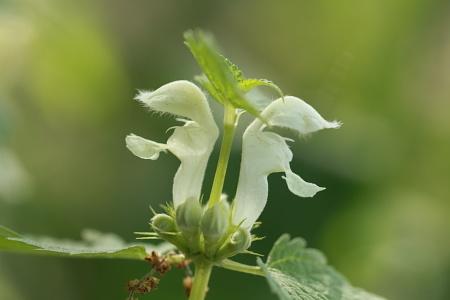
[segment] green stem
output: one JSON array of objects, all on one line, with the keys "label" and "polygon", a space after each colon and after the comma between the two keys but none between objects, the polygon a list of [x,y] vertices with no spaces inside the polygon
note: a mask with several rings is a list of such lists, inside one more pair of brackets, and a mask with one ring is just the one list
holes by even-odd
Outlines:
[{"label": "green stem", "polygon": [[266,276],[264,272],[260,267],[256,266],[251,266],[240,263],[228,259],[224,259],[226,260],[223,260],[220,266],[227,269],[255,275],[264,276]]},{"label": "green stem", "polygon": [[221,148],[214,180],[208,205],[209,208],[215,204],[219,202],[222,193],[227,167],[232,145],[233,140],[236,128],[236,111],[233,107],[229,105],[225,105],[224,120],[224,131]]},{"label": "green stem", "polygon": [[202,257],[195,261],[195,274],[192,288],[190,293],[189,300],[201,300],[205,299],[206,293],[211,272],[213,266],[211,262]]}]

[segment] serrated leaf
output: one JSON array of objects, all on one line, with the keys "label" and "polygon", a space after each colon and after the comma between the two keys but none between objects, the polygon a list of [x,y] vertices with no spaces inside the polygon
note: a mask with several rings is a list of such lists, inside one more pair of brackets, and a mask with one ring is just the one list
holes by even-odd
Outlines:
[{"label": "serrated leaf", "polygon": [[[188,31],[184,33],[185,43],[191,51],[202,69],[209,83],[202,79],[201,83],[216,100],[223,105],[230,104],[233,108],[242,109],[259,118],[259,112],[244,96],[242,92],[238,87],[239,71],[236,66],[231,63],[224,57],[217,52],[215,44],[211,36],[201,31]],[[211,93],[212,89],[216,90]]]},{"label": "serrated leaf", "polygon": [[222,55],[221,56],[221,57],[224,61],[226,65],[227,65],[229,70],[234,77],[235,81],[239,83],[240,82],[244,79],[243,76],[243,74],[236,65]]},{"label": "serrated leaf", "polygon": [[269,255],[265,265],[258,257],[257,261],[259,266],[263,269],[272,292],[278,296],[280,300],[386,300],[383,298],[369,293],[361,289],[353,287],[344,277],[331,267],[327,265],[325,256],[318,250],[305,248],[307,243],[302,239],[296,238],[291,240],[289,235],[285,234],[278,239]]},{"label": "serrated leaf", "polygon": [[165,253],[173,248],[172,244],[164,243],[158,245],[142,244],[126,244],[118,235],[111,233],[104,233],[91,229],[86,229],[82,231],[82,241],[76,241],[65,239],[57,239],[50,237],[42,237],[23,236],[5,227],[0,225],[0,250],[32,254],[40,254],[58,256],[74,257],[99,258],[134,259],[140,260],[144,259],[153,250],[161,253]]},{"label": "serrated leaf", "polygon": [[226,58],[222,56],[225,62],[228,66],[229,70],[233,75],[235,78],[236,83],[237,81],[237,87],[246,93],[252,89],[253,88],[262,85],[267,86],[272,88],[279,94],[281,98],[284,98],[284,95],[280,88],[272,82],[268,80],[264,79],[248,79],[244,78],[243,72],[239,70],[239,69],[236,65]]},{"label": "serrated leaf", "polygon": [[[215,88],[216,92],[225,96],[223,93],[229,89],[230,81],[226,66],[220,56],[216,51],[212,36],[200,31],[188,31],[184,33],[185,43],[191,51],[210,83]],[[223,99],[215,99],[222,103]]]},{"label": "serrated leaf", "polygon": [[245,92],[247,92],[253,88],[260,85],[267,86],[272,88],[279,94],[281,98],[284,98],[284,95],[280,88],[272,82],[268,80],[262,79],[243,79],[238,83],[238,87],[244,91]]}]

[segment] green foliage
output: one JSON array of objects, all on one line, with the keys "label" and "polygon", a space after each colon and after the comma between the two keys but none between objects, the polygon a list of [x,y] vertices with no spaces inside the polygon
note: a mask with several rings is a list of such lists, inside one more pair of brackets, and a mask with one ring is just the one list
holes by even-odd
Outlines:
[{"label": "green foliage", "polygon": [[274,89],[280,96],[282,98],[284,98],[284,95],[279,87],[274,84],[270,81],[265,79],[242,79],[242,80],[238,82],[238,87],[244,91],[246,92],[252,89],[253,88],[261,85],[270,87]]},{"label": "green foliage", "polygon": [[126,244],[121,238],[114,234],[110,233],[102,233],[98,231],[90,229],[86,229],[81,233],[83,241],[59,240],[49,237],[26,237],[0,225],[0,250],[11,251],[32,254],[40,254],[56,256],[94,258],[136,259],[137,260],[142,260],[153,250],[164,252],[169,251],[172,245],[164,243],[157,246],[138,244]]},{"label": "green foliage", "polygon": [[326,264],[326,259],[322,253],[318,250],[305,248],[306,242],[300,238],[290,239],[289,235],[285,234],[278,239],[273,248],[265,264],[258,258],[258,265],[263,269],[272,292],[276,294],[282,300],[373,300],[382,300],[383,298],[373,295],[361,289],[351,286],[345,278],[331,267]]},{"label": "green foliage", "polygon": [[225,62],[228,66],[230,72],[234,75],[237,85],[238,88],[245,92],[245,93],[249,91],[253,88],[262,85],[267,86],[272,88],[279,94],[281,98],[284,98],[284,95],[280,88],[272,82],[268,80],[264,79],[248,79],[244,78],[242,71],[239,70],[238,67],[225,57],[221,56]]},{"label": "green foliage", "polygon": [[225,58],[217,52],[215,44],[211,36],[201,31],[187,31],[184,35],[186,44],[193,54],[203,71],[205,76],[196,78],[203,86],[217,101],[223,105],[230,105],[235,108],[242,109],[259,118],[259,111],[244,97],[244,93],[239,89],[238,84],[242,79],[242,73],[238,70],[236,66],[231,63]]}]

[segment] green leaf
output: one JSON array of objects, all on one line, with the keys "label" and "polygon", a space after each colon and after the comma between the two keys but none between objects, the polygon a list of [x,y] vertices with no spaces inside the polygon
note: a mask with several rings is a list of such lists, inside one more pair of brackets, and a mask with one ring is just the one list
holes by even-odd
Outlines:
[{"label": "green leaf", "polygon": [[239,70],[238,67],[229,60],[222,56],[225,62],[228,66],[229,70],[234,76],[237,83],[237,87],[246,93],[256,86],[264,85],[272,88],[279,94],[281,98],[284,98],[284,95],[280,88],[272,82],[268,80],[264,79],[248,79],[244,78],[243,72]]},{"label": "green leaf", "polygon": [[115,234],[111,233],[102,233],[96,230],[90,229],[83,230],[81,234],[83,241],[76,241],[65,239],[57,239],[49,237],[26,237],[0,225],[0,250],[32,254],[40,254],[57,256],[74,257],[97,258],[137,259],[142,260],[153,250],[164,253],[172,249],[172,245],[167,243],[163,243],[156,246],[148,244],[127,244],[119,237]]},{"label": "green leaf", "polygon": [[217,101],[223,105],[230,105],[238,109],[242,109],[259,118],[259,112],[245,97],[242,92],[238,87],[238,83],[242,78],[239,71],[236,66],[231,63],[224,57],[217,52],[212,36],[207,34],[199,30],[197,31],[188,31],[184,33],[185,43],[191,51],[202,69],[207,79],[202,78],[200,82]]},{"label": "green leaf", "polygon": [[257,260],[258,264],[263,270],[265,274],[271,290],[275,294],[282,300],[383,300],[384,298],[371,294],[361,289],[351,286],[345,278],[331,267],[327,265],[325,256],[318,250],[305,248],[306,243],[303,239],[297,238],[291,240],[289,235],[285,234],[278,239],[269,255],[265,265],[259,258]]},{"label": "green leaf", "polygon": [[203,86],[210,95],[220,103],[223,105],[225,100],[222,99],[223,97],[214,87],[211,83],[206,76],[196,76],[195,79],[198,82]]},{"label": "green leaf", "polygon": [[262,79],[244,79],[238,83],[238,87],[245,92],[247,92],[253,88],[257,86],[264,85],[272,88],[279,94],[281,98],[284,98],[284,95],[280,88],[272,82],[268,80]]},{"label": "green leaf", "polygon": [[222,55],[220,55],[221,57],[224,61],[228,68],[228,69],[234,77],[236,82],[240,82],[244,79],[243,74],[236,65]]}]

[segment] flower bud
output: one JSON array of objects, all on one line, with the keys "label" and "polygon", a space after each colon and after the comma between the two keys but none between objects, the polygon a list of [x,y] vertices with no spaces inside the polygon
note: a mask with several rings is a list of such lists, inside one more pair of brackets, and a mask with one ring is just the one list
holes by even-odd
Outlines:
[{"label": "flower bud", "polygon": [[184,232],[194,232],[198,230],[199,225],[202,218],[203,211],[201,205],[197,199],[193,198],[189,198],[184,202],[177,207],[176,212],[176,219],[178,227]]},{"label": "flower bud", "polygon": [[207,241],[217,241],[226,231],[228,224],[228,212],[223,205],[219,204],[215,204],[205,212],[201,224],[201,228],[204,236]]},{"label": "flower bud", "polygon": [[153,217],[151,221],[151,225],[153,229],[159,236],[159,237],[176,246],[180,250],[184,252],[186,248],[183,241],[180,237],[177,226],[174,219],[168,215],[164,214],[158,214]]},{"label": "flower bud", "polygon": [[215,258],[216,261],[221,261],[224,259],[235,255],[246,250],[250,245],[252,240],[249,231],[240,227],[232,234],[232,235],[229,241],[226,242],[217,252]]},{"label": "flower bud", "polygon": [[162,235],[173,234],[177,232],[176,225],[176,224],[173,218],[165,214],[157,214],[152,218],[151,222],[152,226],[156,232],[160,235]]},{"label": "flower bud", "polygon": [[243,251],[247,249],[250,246],[251,242],[251,237],[249,231],[240,227],[236,231],[232,236],[230,243],[232,244],[237,251]]}]

